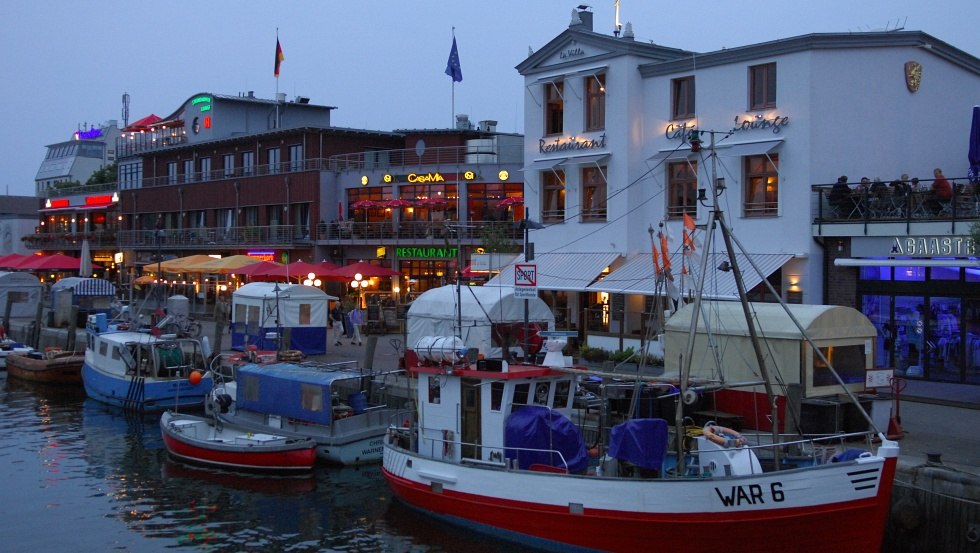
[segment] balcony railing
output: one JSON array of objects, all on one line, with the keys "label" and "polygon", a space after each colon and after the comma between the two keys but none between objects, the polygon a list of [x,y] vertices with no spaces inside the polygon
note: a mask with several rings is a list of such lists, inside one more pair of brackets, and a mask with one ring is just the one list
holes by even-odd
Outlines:
[{"label": "balcony railing", "polygon": [[891,186],[885,186],[873,192],[869,189],[851,191],[845,195],[832,195],[832,186],[826,185],[813,186],[814,204],[814,224],[862,223],[867,224],[903,222],[909,224],[916,222],[974,221],[980,218],[980,191],[972,185],[954,185],[951,199],[940,199],[932,192],[930,184],[925,183],[925,188],[915,189],[903,194],[897,193]]},{"label": "balcony railing", "polygon": [[113,230],[73,233],[58,232],[54,233],[39,233],[27,235],[23,237],[26,248],[37,250],[80,250],[84,240],[88,240],[91,248],[96,249],[114,249],[117,245],[117,232]]},{"label": "balcony railing", "polygon": [[162,234],[155,230],[119,231],[117,245],[114,241],[111,246],[135,249],[239,249],[245,247],[309,247],[315,242],[341,245],[372,243],[386,244],[393,243],[455,243],[457,239],[469,245],[482,243],[486,229],[500,228],[492,233],[517,244],[523,235],[515,223],[480,223],[460,224],[453,222],[438,223],[420,222],[404,222],[394,225],[390,222],[356,222],[347,221],[334,224],[321,223],[311,228],[291,225],[281,225],[234,227],[211,227],[180,229],[163,229]]},{"label": "balcony railing", "polygon": [[41,191],[41,196],[50,198],[53,197],[60,197],[78,195],[89,195],[97,193],[112,192],[118,190],[118,183],[112,182],[113,183],[87,184],[82,184],[70,186],[54,187]]}]

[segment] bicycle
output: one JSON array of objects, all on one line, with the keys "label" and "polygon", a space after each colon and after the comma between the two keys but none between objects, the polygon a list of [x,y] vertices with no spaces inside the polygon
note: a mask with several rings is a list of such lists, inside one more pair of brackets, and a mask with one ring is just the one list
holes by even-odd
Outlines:
[{"label": "bicycle", "polygon": [[167,323],[164,329],[164,334],[175,334],[181,337],[199,338],[202,332],[202,326],[200,322],[188,316],[179,314],[171,316],[171,321]]}]

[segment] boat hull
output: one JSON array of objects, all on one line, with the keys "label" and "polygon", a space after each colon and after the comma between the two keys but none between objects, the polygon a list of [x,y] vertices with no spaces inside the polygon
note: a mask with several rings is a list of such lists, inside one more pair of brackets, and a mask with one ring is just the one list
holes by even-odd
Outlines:
[{"label": "boat hull", "polygon": [[896,459],[876,457],[859,461],[739,477],[691,479],[620,479],[486,468],[428,459],[386,444],[382,472],[397,498],[409,505],[452,522],[549,549],[567,551],[570,546],[585,550],[607,551],[738,552],[786,551],[789,543],[793,552],[879,552],[888,509]]},{"label": "boat hull", "polygon": [[228,469],[280,472],[303,471],[311,470],[316,460],[315,443],[308,439],[298,439],[266,434],[252,434],[240,428],[225,426],[217,429],[209,420],[199,417],[168,412],[161,416],[161,430],[166,448],[172,456],[185,461]]},{"label": "boat hull", "polygon": [[313,439],[317,445],[316,450],[318,458],[324,462],[351,466],[355,465],[377,463],[381,461],[383,452],[384,435],[392,418],[393,410],[385,409],[357,415],[338,421],[331,427],[312,424],[294,423],[277,416],[238,409],[233,413],[218,414],[219,419],[226,423],[245,428],[253,432],[268,432],[293,437],[305,437]]},{"label": "boat hull", "polygon": [[76,385],[82,383],[81,370],[85,355],[81,353],[60,355],[52,358],[36,358],[28,353],[7,355],[7,370],[9,376],[35,382],[41,382],[51,384],[72,384]]},{"label": "boat hull", "polygon": [[148,412],[161,412],[167,409],[203,409],[204,399],[213,384],[209,376],[204,376],[198,384],[193,384],[186,378],[157,378],[127,374],[112,373],[100,370],[86,361],[82,367],[82,378],[87,395],[100,402],[126,409]]}]

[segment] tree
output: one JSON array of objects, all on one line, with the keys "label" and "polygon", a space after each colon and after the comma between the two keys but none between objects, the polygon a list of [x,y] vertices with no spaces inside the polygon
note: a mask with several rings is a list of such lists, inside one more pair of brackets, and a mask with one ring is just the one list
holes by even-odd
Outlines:
[{"label": "tree", "polygon": [[117,180],[117,162],[114,162],[92,173],[86,182],[86,185],[102,184],[115,183]]}]

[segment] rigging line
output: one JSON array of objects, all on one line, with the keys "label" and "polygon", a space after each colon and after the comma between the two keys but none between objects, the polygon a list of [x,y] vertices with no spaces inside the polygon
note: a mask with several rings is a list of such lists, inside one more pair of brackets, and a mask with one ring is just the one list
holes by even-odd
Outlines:
[{"label": "rigging line", "polygon": [[[664,193],[664,189],[656,192],[649,198],[643,201],[616,218],[601,225],[592,231],[555,248],[550,251],[540,253],[555,253],[595,234],[606,230],[609,225],[626,217],[647,204],[649,202],[660,197]],[[618,190],[610,198],[615,196],[645,179],[651,173],[663,165],[665,160],[661,159],[657,164],[646,171],[629,184]],[[565,222],[581,217],[581,211],[577,214],[572,216],[565,220]],[[684,143],[677,146],[671,153],[678,151]]]}]

